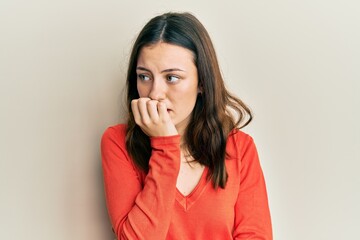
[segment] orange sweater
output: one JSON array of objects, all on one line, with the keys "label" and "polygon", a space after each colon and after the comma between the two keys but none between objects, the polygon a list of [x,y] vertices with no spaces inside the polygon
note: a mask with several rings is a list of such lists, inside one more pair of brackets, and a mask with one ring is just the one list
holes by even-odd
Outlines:
[{"label": "orange sweater", "polygon": [[229,136],[226,150],[229,155],[226,160],[226,167],[228,175],[228,181],[225,189],[213,189],[211,181],[206,181],[207,167],[204,171],[199,183],[188,196],[184,196],[175,188],[180,165],[180,136],[156,137],[151,138],[152,155],[149,161],[150,172],[146,174],[135,166],[128,154],[125,145],[125,137],[126,125],[117,125],[107,129],[103,135],[101,144],[103,173],[104,177],[107,206],[113,228],[119,239],[133,239],[160,240],[164,239],[185,240],[198,240],[255,239],[268,240],[272,239],[272,230],[265,183],[255,146],[250,136],[238,130],[233,131]]}]

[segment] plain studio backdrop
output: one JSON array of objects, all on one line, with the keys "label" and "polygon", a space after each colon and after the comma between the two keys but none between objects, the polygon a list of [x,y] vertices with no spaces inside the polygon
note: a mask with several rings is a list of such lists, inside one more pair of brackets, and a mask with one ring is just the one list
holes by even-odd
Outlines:
[{"label": "plain studio backdrop", "polygon": [[267,183],[275,240],[323,240],[360,239],[360,154],[360,29],[360,5],[358,1],[324,0],[293,1],[289,0],[197,1],[89,1],[29,1],[1,0],[0,6],[0,239],[62,240],[67,239],[113,239],[104,199],[99,143],[103,131],[109,126],[121,121],[126,67],[132,43],[143,25],[155,15],[169,11],[189,11],[196,15],[209,31],[215,46],[227,87],[245,101],[253,110],[256,119],[244,131],[252,135],[256,142]]}]

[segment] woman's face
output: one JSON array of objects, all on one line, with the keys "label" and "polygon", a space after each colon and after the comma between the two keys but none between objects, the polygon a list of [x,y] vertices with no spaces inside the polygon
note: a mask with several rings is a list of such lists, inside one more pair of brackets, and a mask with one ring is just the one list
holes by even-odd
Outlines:
[{"label": "woman's face", "polygon": [[197,69],[194,62],[193,53],[188,49],[175,45],[160,42],[149,46],[143,47],[140,52],[137,63],[137,89],[140,97],[147,97],[151,99],[160,101],[166,104],[169,114],[180,135],[182,135],[189,121],[191,113],[194,108],[198,92],[198,78]]}]

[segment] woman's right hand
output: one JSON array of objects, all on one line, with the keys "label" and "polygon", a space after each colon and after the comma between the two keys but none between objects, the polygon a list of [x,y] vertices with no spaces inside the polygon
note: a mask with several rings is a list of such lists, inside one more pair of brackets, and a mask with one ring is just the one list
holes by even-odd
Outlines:
[{"label": "woman's right hand", "polygon": [[133,115],[136,123],[149,137],[178,135],[177,130],[170,117],[167,111],[167,107],[165,103],[156,100],[152,100],[149,98],[141,98],[132,100],[131,105]]}]

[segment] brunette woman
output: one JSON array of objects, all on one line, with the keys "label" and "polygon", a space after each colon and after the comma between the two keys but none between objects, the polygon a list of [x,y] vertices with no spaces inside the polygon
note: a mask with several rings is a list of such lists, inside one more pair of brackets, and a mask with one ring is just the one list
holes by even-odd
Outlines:
[{"label": "brunette woman", "polygon": [[141,31],[134,44],[131,55],[127,75],[127,95],[128,117],[127,123],[109,127],[104,133],[101,145],[103,170],[107,205],[113,229],[119,239],[161,239],[192,240],[258,239],[267,240],[272,239],[272,230],[265,183],[254,142],[250,136],[239,130],[250,122],[252,118],[250,110],[243,102],[226,90],[213,45],[205,28],[194,16],[188,13],[166,13],[150,20]]}]

